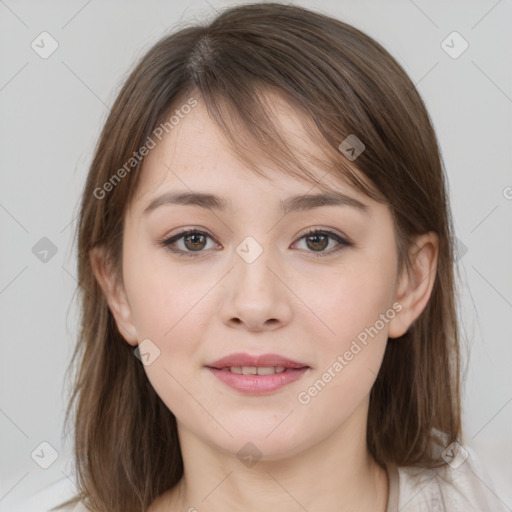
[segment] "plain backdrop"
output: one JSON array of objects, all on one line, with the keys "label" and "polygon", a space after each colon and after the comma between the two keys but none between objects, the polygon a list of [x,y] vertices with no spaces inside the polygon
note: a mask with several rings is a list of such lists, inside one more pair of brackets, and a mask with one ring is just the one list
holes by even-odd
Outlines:
[{"label": "plain backdrop", "polygon": [[[73,480],[70,464],[70,434],[63,431],[63,413],[69,391],[63,378],[76,339],[78,316],[72,301],[76,283],[76,260],[72,241],[78,202],[97,137],[119,88],[138,58],[154,43],[183,21],[208,20],[220,9],[240,2],[196,0],[186,3],[158,0],[107,1],[103,0],[41,1],[0,0],[0,226],[1,230],[0,271],[1,356],[0,361],[0,510],[13,512],[34,493],[60,479]],[[459,266],[462,276],[462,325],[470,352],[463,397],[465,442],[479,453],[491,474],[501,499],[512,508],[512,340],[510,322],[512,310],[512,143],[512,46],[510,39],[512,8],[511,1],[346,1],[325,0],[296,2],[353,24],[380,42],[403,65],[424,98],[439,138],[448,177],[456,233],[459,240]],[[56,40],[58,48],[45,59],[33,47],[44,36],[46,52]],[[456,49],[469,45],[456,59],[446,51],[446,37]],[[40,465],[51,461],[54,449],[58,458],[45,470]]]}]

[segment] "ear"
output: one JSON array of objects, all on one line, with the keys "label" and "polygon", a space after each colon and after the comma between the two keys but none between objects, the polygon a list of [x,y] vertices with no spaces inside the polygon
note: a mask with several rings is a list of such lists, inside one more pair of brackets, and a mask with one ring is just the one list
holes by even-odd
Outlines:
[{"label": "ear", "polygon": [[90,260],[94,275],[104,294],[117,325],[119,331],[123,337],[130,345],[137,346],[138,342],[137,330],[134,324],[130,306],[127,299],[123,284],[117,281],[114,270],[107,257],[103,247],[95,247],[90,252]]},{"label": "ear", "polygon": [[429,301],[437,273],[437,262],[439,250],[439,238],[435,232],[429,232],[416,238],[409,252],[410,269],[404,264],[395,295],[395,301],[400,303],[402,308],[389,323],[388,338],[397,338],[405,334],[414,321],[419,317]]}]

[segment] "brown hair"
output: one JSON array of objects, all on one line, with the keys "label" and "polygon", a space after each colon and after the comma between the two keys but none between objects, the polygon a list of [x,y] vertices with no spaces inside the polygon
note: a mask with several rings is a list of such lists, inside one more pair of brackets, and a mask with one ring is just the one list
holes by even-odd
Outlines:
[{"label": "brown hair", "polygon": [[[461,438],[459,346],[453,260],[454,241],[443,167],[434,130],[421,97],[403,69],[380,44],[349,24],[300,7],[276,3],[240,5],[222,12],[206,26],[188,26],[167,36],[151,48],[129,76],[115,102],[100,136],[83,193],[77,229],[79,290],[81,302],[81,329],[71,365],[78,363],[66,421],[74,405],[75,457],[80,497],[90,509],[99,512],[130,512],[145,510],[157,496],[178,483],[184,471],[174,416],[151,387],[142,365],[120,334],[91,266],[90,250],[102,246],[120,280],[124,214],[135,190],[143,163],[137,164],[99,199],[96,192],[139,150],[180,101],[191,96],[203,98],[208,111],[238,155],[257,172],[255,153],[264,154],[280,167],[299,177],[311,176],[300,152],[288,145],[265,102],[265,92],[273,92],[284,98],[310,127],[309,134],[326,159],[316,162],[341,180],[347,180],[374,199],[389,205],[393,216],[399,254],[399,269],[410,264],[406,255],[414,236],[432,231],[438,234],[440,245],[434,287],[426,308],[402,338],[389,340],[381,368],[371,392],[367,430],[368,449],[378,463],[431,467],[442,464],[438,448]],[[346,156],[337,147],[349,134],[355,134],[366,146],[351,168]]]}]

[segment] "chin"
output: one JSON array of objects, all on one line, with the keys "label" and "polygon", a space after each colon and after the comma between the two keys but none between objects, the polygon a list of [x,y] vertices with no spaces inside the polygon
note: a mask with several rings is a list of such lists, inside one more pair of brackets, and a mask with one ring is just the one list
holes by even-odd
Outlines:
[{"label": "chin", "polygon": [[247,458],[251,460],[274,461],[291,457],[314,444],[316,440],[305,432],[295,431],[286,420],[279,426],[285,415],[277,421],[264,421],[260,418],[259,424],[255,421],[250,422],[244,421],[237,424],[225,424],[226,428],[233,437],[220,433],[215,439],[211,439],[211,431],[202,433],[210,437],[209,443],[215,444],[220,450],[236,457],[242,462]]}]

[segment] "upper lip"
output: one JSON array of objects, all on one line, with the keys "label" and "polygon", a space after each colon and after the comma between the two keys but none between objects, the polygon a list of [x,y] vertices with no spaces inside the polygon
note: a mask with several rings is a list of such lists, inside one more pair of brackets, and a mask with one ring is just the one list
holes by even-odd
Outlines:
[{"label": "upper lip", "polygon": [[224,357],[206,365],[208,367],[219,369],[233,367],[273,367],[298,368],[309,367],[307,365],[276,354],[264,354],[255,356],[244,353],[235,353]]}]

